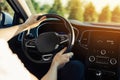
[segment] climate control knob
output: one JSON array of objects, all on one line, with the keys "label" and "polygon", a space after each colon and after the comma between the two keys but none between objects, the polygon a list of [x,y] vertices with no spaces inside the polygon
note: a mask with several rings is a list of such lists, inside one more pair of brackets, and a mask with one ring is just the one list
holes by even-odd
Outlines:
[{"label": "climate control knob", "polygon": [[90,56],[89,59],[90,62],[94,62],[95,61],[95,57],[94,56]]},{"label": "climate control knob", "polygon": [[101,55],[105,55],[106,53],[106,49],[105,51],[104,49],[100,51]]},{"label": "climate control knob", "polygon": [[113,59],[110,59],[110,64],[114,65],[117,64],[117,60],[115,58],[111,58]]}]

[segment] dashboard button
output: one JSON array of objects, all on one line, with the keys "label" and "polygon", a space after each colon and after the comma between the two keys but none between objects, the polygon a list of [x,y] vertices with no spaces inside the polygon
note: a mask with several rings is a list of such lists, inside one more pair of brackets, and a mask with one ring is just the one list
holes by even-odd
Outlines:
[{"label": "dashboard button", "polygon": [[94,56],[90,56],[89,59],[90,62],[94,62],[95,61],[95,57]]},{"label": "dashboard button", "polygon": [[100,54],[101,52],[101,55],[105,55],[106,54],[106,50],[102,49],[104,50],[101,50]]},{"label": "dashboard button", "polygon": [[96,76],[102,76],[102,71],[96,71]]},{"label": "dashboard button", "polygon": [[111,58],[113,59],[110,59],[110,64],[114,65],[117,64],[117,60],[115,58]]}]

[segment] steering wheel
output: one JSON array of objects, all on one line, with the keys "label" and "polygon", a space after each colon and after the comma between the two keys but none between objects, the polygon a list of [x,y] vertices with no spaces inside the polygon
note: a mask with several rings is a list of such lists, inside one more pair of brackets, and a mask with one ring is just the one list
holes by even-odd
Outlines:
[{"label": "steering wheel", "polygon": [[45,22],[45,21],[42,23],[36,28],[35,27],[35,32],[37,32],[33,35],[37,37],[32,38],[28,37],[27,32],[25,32],[23,33],[22,42],[22,47],[25,54],[27,58],[31,61],[35,63],[46,63],[51,62],[51,61],[55,54],[59,51],[64,47],[68,47],[67,48],[66,52],[69,52],[74,44],[75,40],[75,35],[74,30],[71,24],[71,23],[64,18],[58,15],[54,14],[44,14],[46,15],[42,15],[38,17],[39,20],[42,16],[46,16],[47,20],[49,21],[53,20],[53,19],[58,21],[62,23],[65,27],[64,28],[69,32],[67,33],[61,34],[57,32],[51,31],[53,32],[49,31],[51,32],[47,31],[49,32],[43,32],[39,34],[39,30]]}]

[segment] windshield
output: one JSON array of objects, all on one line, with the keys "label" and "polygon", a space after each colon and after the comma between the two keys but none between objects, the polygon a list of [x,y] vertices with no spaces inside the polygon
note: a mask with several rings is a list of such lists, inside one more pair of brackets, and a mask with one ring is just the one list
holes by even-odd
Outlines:
[{"label": "windshield", "polygon": [[5,28],[6,27],[7,27],[12,25],[13,21],[14,11],[7,2],[6,0],[0,0],[0,28],[3,28],[3,24]]},{"label": "windshield", "polygon": [[28,5],[29,5],[30,8],[33,13],[42,13],[40,14],[53,13],[58,14],[64,17],[69,19],[76,20],[83,22],[90,22],[99,23],[97,22],[102,23],[120,23],[120,0],[26,0]]}]

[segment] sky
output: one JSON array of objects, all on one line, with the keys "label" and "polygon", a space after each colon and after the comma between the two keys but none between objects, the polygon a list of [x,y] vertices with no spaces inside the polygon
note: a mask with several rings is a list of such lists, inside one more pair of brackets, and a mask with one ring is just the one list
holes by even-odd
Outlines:
[{"label": "sky", "polygon": [[[53,4],[54,2],[54,0],[36,0],[36,1],[41,3],[41,5],[46,4]],[[64,6],[67,1],[68,0],[66,0],[62,0],[63,4]]]},{"label": "sky", "polygon": [[[120,0],[80,0],[82,1],[84,5],[90,2],[92,2],[95,7],[96,7],[96,11],[99,12],[101,12],[102,8],[107,5],[109,5],[111,10],[113,10],[115,6],[120,5]],[[46,4],[53,4],[54,0],[37,0],[35,1],[40,2],[41,5]],[[63,5],[67,5],[66,4],[68,0],[62,0]]]}]

